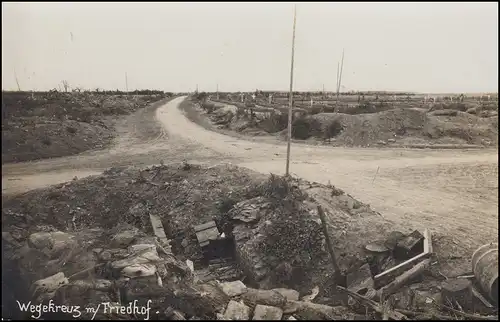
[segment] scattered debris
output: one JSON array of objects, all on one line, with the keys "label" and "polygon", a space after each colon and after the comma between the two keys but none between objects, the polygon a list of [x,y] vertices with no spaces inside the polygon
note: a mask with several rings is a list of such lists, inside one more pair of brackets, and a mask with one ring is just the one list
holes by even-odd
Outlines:
[{"label": "scattered debris", "polygon": [[[9,228],[1,234],[7,242],[2,245],[12,252],[8,258],[21,258],[17,263],[25,281],[36,286],[38,299],[54,299],[58,304],[85,305],[111,301],[117,305],[150,299],[157,315],[153,319],[191,320],[202,319],[356,319],[361,314],[376,315],[380,319],[437,318],[467,315],[485,319],[469,308],[475,299],[493,314],[496,303],[489,303],[470,283],[479,283],[477,276],[471,279],[448,278],[439,289],[441,278],[433,268],[431,232],[425,229],[422,240],[414,230],[410,237],[394,230],[386,238],[372,235],[383,252],[367,250],[364,246],[371,241],[356,241],[356,248],[351,248],[338,238],[345,235],[332,230],[331,220],[346,230],[340,218],[343,213],[352,221],[350,212],[337,213],[333,206],[326,213],[310,196],[304,197],[296,182],[274,178],[251,192],[243,190],[243,197],[232,197],[224,211],[219,208],[174,208],[164,215],[145,201],[142,207],[134,207],[134,222],[138,228],[128,225],[117,225],[100,229],[90,228],[96,223],[84,223],[78,216],[88,216],[88,210],[76,215],[79,230],[66,233],[41,224],[32,230],[19,232],[27,218],[10,212],[4,216]],[[159,170],[157,178],[160,182],[167,180],[183,186],[194,183],[196,178],[175,177],[175,172],[166,179]],[[417,249],[423,252],[403,261],[395,258],[398,246],[407,256]],[[206,214],[195,220],[180,216],[188,212]],[[122,208],[126,212],[140,203],[135,198]],[[139,229],[146,227],[149,232],[153,228],[154,236],[148,236]],[[322,187],[310,185],[309,193]],[[184,174],[200,170],[193,167]],[[329,189],[324,196],[332,198]],[[333,253],[333,244],[340,251]],[[190,201],[193,206],[199,197]],[[204,259],[198,263],[198,254]],[[378,265],[377,273],[371,268]],[[352,250],[360,252],[351,256]],[[342,272],[340,281],[336,274]],[[230,251],[236,248],[236,256]],[[218,178],[210,173],[209,178]],[[111,317],[103,315],[98,319]],[[119,318],[133,318],[125,315]]]},{"label": "scattered debris", "polygon": [[390,233],[384,244],[384,246],[388,248],[390,251],[394,251],[394,250],[396,246],[405,236],[402,232],[396,231],[394,231]]},{"label": "scattered debris", "polygon": [[205,260],[208,261],[217,258],[225,257],[225,254],[232,254],[229,250],[231,247],[230,240],[222,236],[215,222],[213,220],[200,225],[194,227],[196,235],[197,240],[202,250],[203,255]]},{"label": "scattered debris", "polygon": [[249,320],[250,318],[250,308],[243,303],[232,300],[228,303],[228,304],[225,312],[223,318],[225,320]]},{"label": "scattered debris", "polygon": [[441,284],[441,291],[443,303],[450,303],[454,307],[458,307],[462,309],[468,309],[472,308],[472,285],[469,280],[461,279],[448,279]]},{"label": "scattered debris", "polygon": [[239,281],[221,283],[220,285],[221,289],[227,296],[231,297],[238,296],[246,292],[247,288],[242,282],[238,280]]},{"label": "scattered debris", "polygon": [[71,234],[66,233],[59,231],[53,232],[40,232],[34,233],[29,236],[28,242],[30,246],[41,251],[51,258],[53,258],[59,255],[66,250],[76,246],[76,242]]},{"label": "scattered debris", "polygon": [[395,293],[399,289],[406,284],[419,275],[421,275],[424,271],[430,267],[431,261],[430,259],[426,259],[421,262],[417,264],[412,268],[401,275],[397,277],[390,283],[383,287],[379,291],[379,298],[384,299],[391,294]]},{"label": "scattered debris", "polygon": [[283,307],[287,303],[287,299],[279,292],[274,290],[265,290],[259,289],[247,288],[247,292],[242,295],[243,302],[254,305],[258,304],[270,306]]},{"label": "scattered debris", "polygon": [[151,225],[152,225],[155,236],[156,236],[161,239],[163,238],[163,239],[167,238],[167,237],[164,230],[163,225],[160,218],[159,217],[152,214],[148,215],[150,216]]},{"label": "scattered debris", "polygon": [[394,255],[397,259],[401,259],[405,260],[413,257],[423,252],[424,241],[424,237],[417,229],[410,234],[399,241],[396,245],[394,249]]},{"label": "scattered debris", "polygon": [[135,230],[126,230],[114,235],[111,241],[111,245],[110,246],[114,248],[126,247],[132,243],[135,239],[138,233],[138,229],[133,229]]},{"label": "scattered debris", "polygon": [[371,272],[370,267],[368,263],[363,265],[358,269],[347,275],[347,283],[348,289],[354,292],[358,292],[365,288],[374,288],[374,283]]},{"label": "scattered debris", "polygon": [[285,306],[283,310],[285,314],[293,314],[299,318],[299,320],[303,320],[326,319],[324,320],[340,319],[348,314],[348,310],[344,307],[340,306],[331,306],[309,302],[295,301],[288,301]]},{"label": "scattered debris", "polygon": [[[279,288],[278,288],[271,290],[277,292],[283,296],[288,301],[298,301],[299,299],[299,292],[295,290],[291,289]],[[319,292],[319,287],[318,290]]]},{"label": "scattered debris", "polygon": [[33,283],[33,293],[36,295],[34,296],[40,303],[44,300],[49,300],[53,298],[57,290],[61,287],[65,285],[69,284],[69,280],[65,276],[64,272],[59,272],[59,273],[37,281]]},{"label": "scattered debris", "polygon": [[316,286],[311,290],[311,294],[309,295],[304,296],[301,300],[305,302],[310,302],[314,300],[319,293],[319,288],[320,287]]},{"label": "scattered debris", "polygon": [[485,305],[488,308],[493,308],[494,306],[482,295],[480,293],[473,285],[472,287],[472,293],[477,299],[481,301],[481,303]]},{"label": "scattered debris", "polygon": [[379,314],[386,315],[390,318],[394,320],[400,320],[407,319],[406,316],[393,310],[389,309],[374,301],[356,293],[350,291],[340,286],[337,286],[338,289],[345,292],[365,306],[372,309]]},{"label": "scattered debris", "polygon": [[497,303],[498,303],[498,243],[491,243],[482,246],[476,250],[472,256],[472,262],[473,272],[482,289],[484,290],[490,299]]},{"label": "scattered debris", "polygon": [[[432,243],[431,236],[430,232],[426,229],[424,233],[425,234],[424,239],[422,246],[424,251],[421,253],[383,272],[375,276],[374,277],[375,284],[378,286],[383,286],[382,284],[386,283],[386,279],[391,276],[393,276],[398,273],[404,272],[407,268],[421,260],[431,256],[432,252]],[[412,233],[413,235],[412,240],[416,239],[415,237],[416,233]],[[415,245],[415,243],[409,243]]]},{"label": "scattered debris", "polygon": [[367,251],[375,253],[385,253],[389,251],[390,249],[386,246],[384,241],[376,241],[366,245],[365,248]]},{"label": "scattered debris", "polygon": [[283,315],[283,310],[279,308],[271,306],[257,304],[254,310],[253,320],[281,320],[281,319]]},{"label": "scattered debris", "polygon": [[126,277],[133,278],[139,277],[143,277],[155,275],[157,271],[156,266],[149,264],[133,264],[122,269],[121,274]]},{"label": "scattered debris", "polygon": [[199,225],[194,227],[196,234],[196,235],[198,242],[202,248],[207,247],[210,242],[218,239],[220,235],[220,233],[218,230],[216,223],[214,221],[210,221],[206,223],[201,225]]},{"label": "scattered debris", "polygon": [[193,274],[194,272],[194,265],[192,261],[188,259],[186,260],[186,264],[191,271]]},{"label": "scattered debris", "polygon": [[460,279],[471,279],[475,278],[475,275],[460,275],[462,276],[458,276],[455,278]]}]

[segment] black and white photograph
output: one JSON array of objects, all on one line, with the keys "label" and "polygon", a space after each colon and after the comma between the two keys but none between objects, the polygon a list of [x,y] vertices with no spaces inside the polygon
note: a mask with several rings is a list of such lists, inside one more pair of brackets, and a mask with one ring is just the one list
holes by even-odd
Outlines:
[{"label": "black and white photograph", "polygon": [[498,320],[498,2],[6,2],[2,2],[2,320]]}]

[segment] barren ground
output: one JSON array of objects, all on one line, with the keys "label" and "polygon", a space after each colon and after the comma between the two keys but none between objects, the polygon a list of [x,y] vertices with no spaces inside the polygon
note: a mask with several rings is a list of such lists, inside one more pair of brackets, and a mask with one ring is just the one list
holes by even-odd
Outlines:
[{"label": "barren ground", "polygon": [[[290,168],[292,173],[307,180],[323,183],[330,182],[365,203],[399,226],[415,229],[430,228],[436,235],[436,248],[446,247],[450,256],[458,257],[461,262],[468,260],[474,249],[482,244],[498,240],[498,150],[426,150],[359,148],[337,148],[317,146],[293,145]],[[286,145],[281,144],[244,140],[209,131],[189,121],[177,107],[184,98],[177,98],[158,109],[154,106],[138,111],[127,118],[118,128],[121,134],[109,150],[88,152],[76,156],[25,163],[2,165],[2,194],[18,193],[99,172],[112,166],[157,164],[161,162],[186,160],[210,164],[231,163],[263,173],[283,174],[285,165]]]},{"label": "barren ground", "polygon": [[[337,113],[333,113],[334,109],[333,105],[309,106],[296,102],[296,111],[304,116],[294,115],[292,135],[296,142],[341,147],[375,147],[379,146],[413,148],[476,148],[498,146],[498,106],[496,102],[481,103],[477,102],[438,104],[411,103],[402,101],[378,102],[366,102],[349,106],[345,102],[346,96]],[[248,107],[252,104],[224,100],[216,101],[204,100],[201,94],[185,102],[181,105],[189,119],[211,130],[234,136],[258,136],[260,140],[286,141],[287,111],[286,104],[268,104],[258,100],[254,108]],[[332,140],[324,140],[329,136]]]},{"label": "barren ground", "polygon": [[21,162],[74,155],[91,150],[107,148],[115,137],[117,133],[113,131],[117,122],[122,121],[125,115],[141,110],[152,102],[156,102],[167,96],[163,94],[147,95],[123,95],[93,92],[87,93],[52,92],[2,92],[2,164],[14,162]]}]

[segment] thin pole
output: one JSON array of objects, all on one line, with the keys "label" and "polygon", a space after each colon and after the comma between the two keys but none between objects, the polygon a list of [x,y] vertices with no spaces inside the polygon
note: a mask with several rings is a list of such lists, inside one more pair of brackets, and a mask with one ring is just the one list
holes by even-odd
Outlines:
[{"label": "thin pole", "polygon": [[[338,112],[339,94],[341,85],[341,81],[343,69],[344,55],[344,50],[343,48],[342,54],[340,70],[340,74],[339,74],[338,75],[337,91],[336,106],[337,112]],[[338,70],[337,68],[337,72],[339,73],[339,68]]]},{"label": "thin pole", "polygon": [[128,79],[127,72],[125,72],[125,75],[126,89],[127,94],[129,90],[128,89]]},{"label": "thin pole", "polygon": [[287,148],[287,152],[286,167],[285,176],[289,176],[290,152],[291,145],[292,123],[292,119],[293,97],[293,82],[294,60],[294,52],[295,40],[296,18],[296,4],[294,7],[293,34],[292,37],[292,47],[291,62],[290,81],[289,104],[288,125]]},{"label": "thin pole", "polygon": [[338,62],[337,65],[337,71],[336,86],[336,93],[338,92],[339,84],[340,67],[340,62]]},{"label": "thin pole", "polygon": [[18,89],[18,91],[21,91],[20,85],[18,79],[16,70],[14,68],[14,74],[16,82]]},{"label": "thin pole", "polygon": [[340,283],[343,279],[341,270],[340,270],[335,253],[334,248],[329,235],[327,227],[325,215],[323,210],[321,206],[318,205],[317,208],[318,213],[320,218],[327,247],[330,257],[331,262],[334,269],[335,282]]},{"label": "thin pole", "polygon": [[340,92],[341,82],[343,72],[344,56],[344,48],[342,52],[341,64],[340,68],[339,83],[339,90]]}]

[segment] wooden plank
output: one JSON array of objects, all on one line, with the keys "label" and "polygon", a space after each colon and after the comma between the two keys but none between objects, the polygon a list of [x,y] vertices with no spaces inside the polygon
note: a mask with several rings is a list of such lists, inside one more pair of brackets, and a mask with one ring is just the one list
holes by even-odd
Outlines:
[{"label": "wooden plank", "polygon": [[483,303],[486,307],[491,308],[495,307],[490,303],[488,301],[473,285],[472,287],[472,294]]},{"label": "wooden plank", "polygon": [[425,229],[423,234],[425,239],[424,240],[424,253],[432,253],[433,251],[431,234],[429,230],[427,229]]},{"label": "wooden plank", "polygon": [[195,231],[195,232],[199,232],[213,227],[217,227],[215,222],[214,221],[210,221],[203,224],[198,225],[194,227]]},{"label": "wooden plank", "polygon": [[398,265],[375,276],[374,280],[376,284],[383,278],[393,273],[394,273],[406,270],[410,266],[420,260],[425,259],[431,256],[433,251],[431,234],[429,230],[425,228],[424,233],[424,252]]},{"label": "wooden plank", "polygon": [[378,291],[380,299],[384,300],[390,295],[395,293],[402,287],[407,283],[417,276],[421,274],[430,267],[431,261],[430,259],[426,259],[416,265],[409,270],[398,276],[392,282],[382,288]]},{"label": "wooden plank", "polygon": [[375,282],[377,282],[383,278],[393,273],[394,273],[398,272],[402,270],[404,271],[407,267],[412,265],[420,260],[430,256],[430,254],[426,253],[422,253],[398,265],[393,267],[390,269],[383,272],[379,274],[374,277]]},{"label": "wooden plank", "polygon": [[214,227],[209,229],[197,232],[196,231],[196,236],[199,243],[199,244],[203,246],[202,244],[208,243],[209,240],[216,240],[219,236],[219,232],[216,227]]},{"label": "wooden plank", "polygon": [[150,219],[155,235],[159,238],[167,238],[167,237],[164,230],[163,225],[160,218],[158,216],[150,214]]}]

